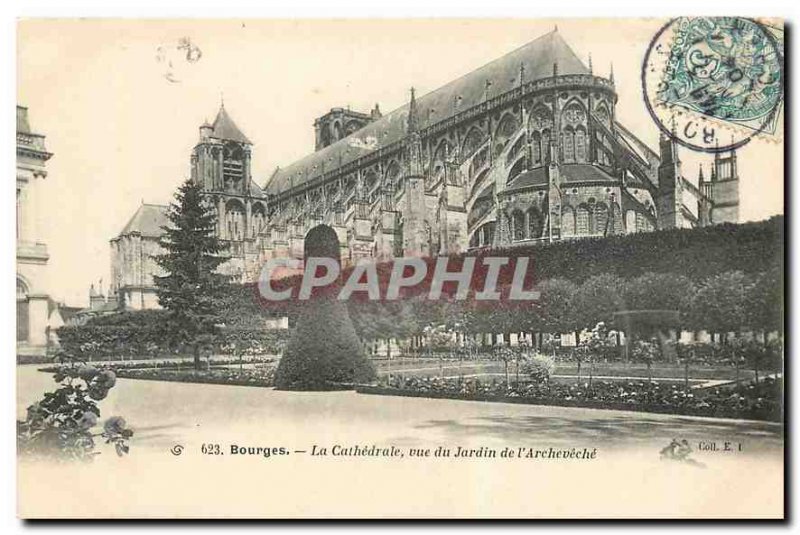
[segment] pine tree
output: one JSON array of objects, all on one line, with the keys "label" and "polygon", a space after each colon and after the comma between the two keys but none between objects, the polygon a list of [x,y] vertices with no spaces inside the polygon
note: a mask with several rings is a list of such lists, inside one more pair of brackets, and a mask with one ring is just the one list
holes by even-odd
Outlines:
[{"label": "pine tree", "polygon": [[200,346],[202,341],[214,333],[218,317],[219,304],[225,293],[229,280],[227,276],[217,273],[217,269],[226,259],[223,255],[228,245],[220,241],[216,234],[217,216],[206,207],[199,185],[187,179],[180,187],[175,196],[175,202],[170,205],[167,216],[171,224],[161,228],[165,231],[159,243],[166,253],[154,257],[156,261],[167,275],[154,277],[160,305],[169,311],[170,330],[176,341],[193,347],[195,369],[200,367]]}]

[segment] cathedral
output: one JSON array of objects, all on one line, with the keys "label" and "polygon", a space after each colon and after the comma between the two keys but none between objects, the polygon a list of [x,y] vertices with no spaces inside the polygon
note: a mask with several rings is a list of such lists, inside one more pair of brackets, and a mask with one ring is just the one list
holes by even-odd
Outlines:
[{"label": "cathedral", "polygon": [[[302,257],[304,235],[321,222],[332,227],[339,237],[342,260],[350,263],[364,257],[385,260],[398,256],[446,255],[482,248],[511,247],[675,228],[688,228],[738,221],[739,182],[736,151],[715,155],[709,177],[687,178],[682,169],[677,143],[663,134],[656,153],[616,119],[616,95],[613,68],[607,77],[594,74],[590,58],[586,66],[555,30],[423,96],[411,89],[408,104],[384,116],[377,105],[368,114],[337,107],[315,120],[315,151],[296,162],[277,169],[259,185],[250,175],[253,144],[221,106],[214,123],[200,125],[198,141],[191,154],[191,178],[203,186],[210,207],[217,213],[219,238],[230,242],[230,258],[221,268],[242,282],[257,280],[262,263],[272,257]],[[159,271],[151,256],[157,251],[161,225],[166,225],[165,206],[142,205],[119,235],[111,240],[113,294],[126,308],[148,308],[158,305],[151,277]]]}]

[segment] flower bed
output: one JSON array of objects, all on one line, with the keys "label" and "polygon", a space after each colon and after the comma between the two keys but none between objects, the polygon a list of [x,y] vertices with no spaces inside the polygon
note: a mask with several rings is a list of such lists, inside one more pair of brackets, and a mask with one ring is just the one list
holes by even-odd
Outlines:
[{"label": "flower bed", "polygon": [[701,416],[780,421],[782,417],[782,382],[769,378],[756,385],[750,383],[736,387],[721,387],[699,390],[687,390],[681,385],[639,381],[619,382],[595,381],[590,388],[587,382],[580,385],[570,384],[523,384],[506,386],[505,382],[470,380],[463,381],[413,377],[409,378],[389,377],[376,386],[362,386],[357,389],[360,393],[519,403],[690,415]]},{"label": "flower bed", "polygon": [[121,378],[192,383],[216,384],[263,387],[273,387],[275,368],[271,366],[261,366],[242,370],[226,368],[212,368],[208,370],[178,369],[132,369],[118,370],[117,376]]}]

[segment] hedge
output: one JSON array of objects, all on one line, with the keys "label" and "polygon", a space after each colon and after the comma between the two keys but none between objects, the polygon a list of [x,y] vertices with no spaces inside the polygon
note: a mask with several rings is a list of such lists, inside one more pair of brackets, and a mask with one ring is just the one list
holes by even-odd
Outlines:
[{"label": "hedge", "polygon": [[[77,357],[89,360],[105,358],[157,358],[185,354],[190,350],[172,342],[168,329],[163,325],[152,325],[141,323],[138,319],[128,324],[120,323],[100,325],[90,324],[79,326],[64,326],[58,330],[61,346],[63,350]],[[209,350],[217,354],[281,354],[289,334],[285,331],[274,330],[234,329],[221,329],[212,339]]]}]

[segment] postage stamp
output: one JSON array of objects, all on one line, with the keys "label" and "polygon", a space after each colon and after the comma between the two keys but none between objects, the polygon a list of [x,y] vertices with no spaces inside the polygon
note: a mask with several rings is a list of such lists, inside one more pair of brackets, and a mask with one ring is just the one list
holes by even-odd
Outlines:
[{"label": "postage stamp", "polygon": [[740,17],[681,17],[667,23],[652,40],[642,67],[642,83],[648,109],[661,130],[689,148],[705,152],[721,152],[742,146],[756,136],[769,139],[779,136],[785,79],[783,60],[783,28]]},{"label": "postage stamp", "polygon": [[16,467],[18,516],[27,519],[495,519],[782,519],[785,513],[786,346],[783,103],[791,107],[784,77],[782,22],[689,17],[676,19],[164,19],[20,19],[17,25],[16,221],[6,218],[5,243],[16,243],[16,322],[16,361],[5,368],[16,380]]}]

